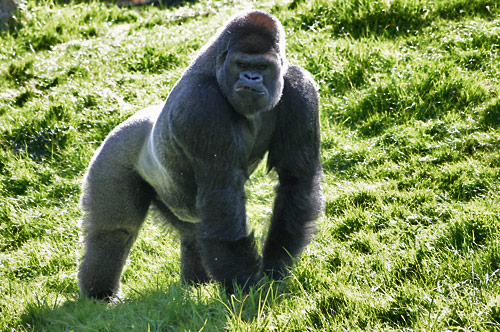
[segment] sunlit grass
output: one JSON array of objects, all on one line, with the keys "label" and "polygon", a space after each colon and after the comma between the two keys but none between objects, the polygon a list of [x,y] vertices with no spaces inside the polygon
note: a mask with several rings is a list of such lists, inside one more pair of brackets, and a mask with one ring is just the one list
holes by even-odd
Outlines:
[{"label": "sunlit grass", "polygon": [[[500,330],[500,118],[499,85],[500,5],[494,0],[447,0],[257,1],[202,1],[171,8],[120,8],[97,2],[70,3],[29,1],[14,31],[0,33],[0,295],[0,330],[81,331],[216,331],[221,330],[242,331],[462,330],[481,331]],[[78,202],[81,178],[93,152],[111,129],[142,107],[163,101],[196,52],[232,14],[253,6],[273,12],[286,26],[288,59],[312,72],[319,85],[321,98],[322,156],[324,171],[325,214],[318,221],[317,233],[289,278],[276,284],[265,280],[247,295],[228,296],[215,284],[185,286],[180,283],[178,239],[171,229],[155,222],[159,217],[151,213],[131,253],[122,278],[122,293],[117,303],[105,304],[79,298],[76,275],[81,251]],[[247,184],[247,217],[258,239],[265,239],[277,179],[261,165]]]}]

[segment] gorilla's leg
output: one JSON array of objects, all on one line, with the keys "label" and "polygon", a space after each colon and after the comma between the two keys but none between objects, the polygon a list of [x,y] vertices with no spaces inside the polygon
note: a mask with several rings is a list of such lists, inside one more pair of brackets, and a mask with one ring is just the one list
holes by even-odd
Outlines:
[{"label": "gorilla's leg", "polygon": [[202,263],[202,261],[199,247],[195,240],[190,238],[188,239],[181,237],[181,264],[182,278],[184,282],[189,283],[207,283],[210,279]]},{"label": "gorilla's leg", "polygon": [[199,245],[196,243],[195,234],[195,225],[191,223],[181,221],[161,202],[157,200],[154,200],[154,205],[171,225],[179,232],[181,241],[181,277],[184,282],[189,283],[204,283],[209,281],[210,279],[202,263],[201,253]]},{"label": "gorilla's leg", "polygon": [[135,239],[135,234],[129,231],[119,229],[111,231],[100,231],[90,232],[85,241],[86,247],[86,252],[79,270],[79,280],[81,294],[90,297],[100,299],[107,299],[113,296],[118,291],[121,272],[130,248]]},{"label": "gorilla's leg", "polygon": [[151,187],[132,171],[110,164],[102,158],[96,160],[91,166],[87,175],[82,200],[82,206],[84,211],[85,253],[79,271],[80,292],[84,295],[100,299],[107,299],[118,292],[120,275],[130,249],[136,238],[145,216],[154,193]]}]

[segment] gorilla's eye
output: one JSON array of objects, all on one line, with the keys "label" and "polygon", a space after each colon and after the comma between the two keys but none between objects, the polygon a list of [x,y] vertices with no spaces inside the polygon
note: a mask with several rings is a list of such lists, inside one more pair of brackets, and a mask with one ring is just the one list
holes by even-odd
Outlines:
[{"label": "gorilla's eye", "polygon": [[237,66],[243,69],[247,69],[251,66],[248,63],[240,61],[239,61],[235,64],[237,64]]},{"label": "gorilla's eye", "polygon": [[266,64],[259,64],[257,67],[258,70],[266,70],[268,67],[268,65]]}]

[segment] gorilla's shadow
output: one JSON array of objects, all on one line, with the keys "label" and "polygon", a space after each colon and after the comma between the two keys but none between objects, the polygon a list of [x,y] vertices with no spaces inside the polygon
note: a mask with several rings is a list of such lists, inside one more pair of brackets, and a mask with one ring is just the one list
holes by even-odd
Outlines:
[{"label": "gorilla's shadow", "polygon": [[[141,331],[148,330],[158,331],[173,330],[200,330],[204,325],[211,330],[223,330],[227,324],[228,317],[235,316],[244,321],[250,322],[259,316],[259,312],[280,303],[282,296],[286,289],[283,282],[270,282],[266,281],[246,295],[240,292],[235,295],[228,295],[219,288],[201,285],[193,286],[188,286],[180,282],[170,284],[164,289],[145,289],[140,291],[135,291],[136,295],[109,303],[86,298],[77,298],[66,301],[59,305],[51,305],[47,303],[36,303],[28,304],[26,311],[21,317],[19,325],[31,331],[84,331],[89,330],[96,331],[137,330]],[[129,295],[135,290],[128,290]]]}]

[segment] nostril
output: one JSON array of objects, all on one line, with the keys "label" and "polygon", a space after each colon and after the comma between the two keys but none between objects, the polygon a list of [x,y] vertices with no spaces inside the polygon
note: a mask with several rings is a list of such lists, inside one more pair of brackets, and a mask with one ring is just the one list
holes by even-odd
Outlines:
[{"label": "nostril", "polygon": [[262,79],[261,75],[247,72],[245,72],[244,74],[243,72],[243,77],[248,80],[253,81],[258,81],[262,80]]}]

